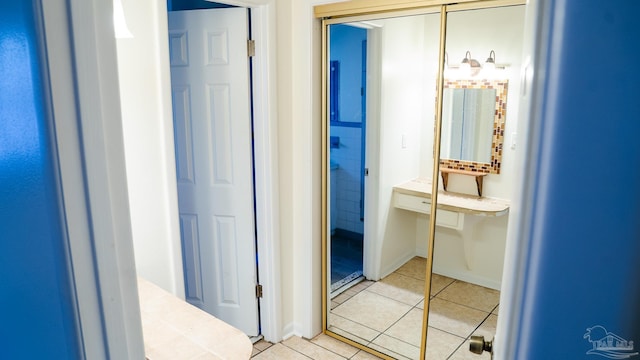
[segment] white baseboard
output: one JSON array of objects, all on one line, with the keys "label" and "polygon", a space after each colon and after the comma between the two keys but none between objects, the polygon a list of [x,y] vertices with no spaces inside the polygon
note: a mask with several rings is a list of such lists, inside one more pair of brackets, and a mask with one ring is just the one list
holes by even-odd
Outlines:
[{"label": "white baseboard", "polygon": [[[394,272],[395,271],[415,256],[416,256],[415,251],[408,251],[397,259],[397,260],[384,268],[381,268],[380,275],[381,279]],[[378,280],[380,279],[375,279]]]},{"label": "white baseboard", "polygon": [[448,268],[438,267],[434,264],[433,273],[468,282],[474,284],[497,290],[501,290],[501,281],[480,276],[467,271],[462,271]]},{"label": "white baseboard", "polygon": [[297,336],[302,337],[301,333],[298,329],[300,328],[299,324],[293,322],[284,326],[283,331],[283,335],[281,341],[285,340],[293,336]]}]

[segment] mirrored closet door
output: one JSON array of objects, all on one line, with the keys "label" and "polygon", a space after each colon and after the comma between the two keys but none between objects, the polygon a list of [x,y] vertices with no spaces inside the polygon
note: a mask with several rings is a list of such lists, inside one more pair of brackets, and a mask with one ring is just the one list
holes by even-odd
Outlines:
[{"label": "mirrored closet door", "polygon": [[[434,359],[461,359],[463,353],[468,353],[472,336],[483,336],[488,341],[494,337],[499,313],[499,304],[511,197],[515,174],[519,167],[517,153],[520,149],[517,142],[522,46],[525,5],[470,9],[448,6],[445,49],[448,60],[444,71],[438,205],[434,244],[431,292],[428,321],[428,339],[437,341],[441,346]],[[490,359],[490,354],[486,353],[481,356],[466,354],[479,359]],[[421,233],[418,237],[428,237],[429,233]],[[425,215],[419,221],[430,221]]]},{"label": "mirrored closet door", "polygon": [[[323,265],[324,327],[326,333],[384,357],[403,359],[444,359],[467,354],[469,338],[481,325],[490,326],[496,314],[509,200],[495,189],[508,185],[509,179],[503,181],[505,170],[513,171],[500,141],[504,141],[506,96],[520,65],[509,54],[521,51],[518,34],[493,41],[490,36],[500,37],[509,23],[523,19],[523,11],[507,14],[521,19],[507,19],[504,26],[489,30],[501,17],[489,18],[485,24],[476,22],[486,14],[463,17],[447,25],[447,16],[494,9],[469,9],[489,2],[481,1],[468,4],[463,8],[435,6],[393,12],[324,18],[323,23],[324,122],[323,197]],[[490,78],[485,59],[471,61],[468,71],[463,59],[474,60],[467,53],[484,51],[485,46],[490,48],[485,56],[494,58],[507,46]],[[474,306],[464,300],[469,286],[488,299],[481,319]],[[486,242],[496,242],[488,268],[465,251],[471,249],[479,253]],[[474,36],[458,45],[459,34],[449,39],[449,34],[478,32],[489,38],[483,44]],[[467,209],[464,201],[489,202],[489,209]],[[473,267],[491,275],[484,279],[474,277]],[[481,61],[486,70],[478,78],[478,65]],[[475,232],[486,233],[487,240],[476,238]],[[510,104],[508,109],[515,119],[516,110]],[[503,3],[491,1],[492,7]],[[467,47],[459,57],[460,47]],[[474,217],[491,219],[485,222]]]},{"label": "mirrored closet door", "polygon": [[433,141],[424,143],[425,133],[433,134],[440,25],[440,16],[438,7],[422,13],[392,17],[345,19],[327,25],[328,102],[327,106],[328,214],[326,243],[327,251],[327,330],[393,357],[419,358],[422,333],[426,264],[424,257],[419,257],[416,248],[427,250],[427,237],[418,238],[415,217],[394,206],[393,186],[409,179],[431,176],[433,163],[432,156]]}]

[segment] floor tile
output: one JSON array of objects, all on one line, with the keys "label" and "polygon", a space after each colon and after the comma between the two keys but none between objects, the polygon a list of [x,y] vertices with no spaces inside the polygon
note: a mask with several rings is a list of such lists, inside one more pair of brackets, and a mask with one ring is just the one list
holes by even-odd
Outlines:
[{"label": "floor tile", "polygon": [[352,357],[351,360],[371,360],[382,359],[374,355],[363,350],[360,350],[357,354]]},{"label": "floor tile", "polygon": [[486,340],[490,340],[495,336],[498,316],[494,314],[490,314],[482,323],[478,329],[474,331],[472,335],[484,336]]},{"label": "floor tile", "polygon": [[426,258],[418,257],[414,257],[402,266],[397,270],[395,271],[396,273],[412,277],[421,280],[425,280],[426,274]]},{"label": "floor tile", "polygon": [[[371,341],[381,333],[380,331],[377,331],[363,325],[350,320],[333,313],[329,315],[329,319],[328,326],[330,330],[343,336],[352,337],[346,335],[354,335],[364,340],[362,341],[356,341],[360,343],[366,344]],[[337,332],[336,329],[342,330]]]},{"label": "floor tile", "polygon": [[358,292],[366,289],[370,286],[374,284],[375,284],[375,282],[370,280],[364,280],[354,286],[353,289]]},{"label": "floor tile", "polygon": [[436,297],[487,312],[491,312],[499,302],[500,293],[496,290],[461,281],[456,281],[441,292]]},{"label": "floor tile", "polygon": [[447,287],[453,283],[454,283],[455,279],[440,275],[436,274],[432,274],[431,282],[431,286],[430,293],[432,296],[437,294]]},{"label": "floor tile", "polygon": [[356,354],[359,350],[359,349],[338,340],[329,336],[324,334],[320,334],[311,340],[311,342],[326,349],[330,351],[346,358],[350,358]]},{"label": "floor tile", "polygon": [[[328,328],[328,330],[337,335],[339,335],[348,339],[356,343],[366,346],[371,342],[355,335],[340,328],[337,328],[332,326]],[[379,332],[378,335],[380,334]]]},{"label": "floor tile", "polygon": [[429,326],[427,340],[426,359],[447,359],[465,340],[465,339]]},{"label": "floor tile", "polygon": [[384,331],[408,312],[412,307],[402,303],[371,292],[366,290],[356,295],[333,310],[333,313],[370,328],[379,331]]},{"label": "floor tile", "polygon": [[436,297],[430,301],[429,326],[439,329],[464,338],[468,337],[484,320],[490,314],[438,298]]},{"label": "floor tile", "polygon": [[340,304],[347,300],[353,296],[353,294],[341,293],[333,298],[332,301],[336,302],[336,303]]},{"label": "floor tile", "polygon": [[423,280],[419,280],[402,274],[393,273],[372,285],[367,288],[367,291],[373,292],[409,305],[414,306],[419,302],[424,299],[424,291],[425,285]]},{"label": "floor tile", "polygon": [[372,342],[370,346],[375,349],[383,353],[388,354],[399,359],[415,359],[419,358],[420,348],[407,343],[395,338],[382,334]]},{"label": "floor tile", "polygon": [[253,359],[260,360],[309,360],[308,357],[280,343],[278,343],[256,355]]},{"label": "floor tile", "polygon": [[403,341],[419,348],[421,343],[422,333],[423,311],[419,309],[414,308],[386,331],[384,334]]},{"label": "floor tile", "polygon": [[[316,344],[309,341],[296,336],[293,336],[283,341],[282,344],[312,359],[337,360],[344,360],[345,358]],[[356,350],[352,353],[355,354]]]},{"label": "floor tile", "polygon": [[268,342],[264,340],[261,340],[253,344],[254,351],[254,355],[269,348],[269,347],[273,346],[273,343]]}]

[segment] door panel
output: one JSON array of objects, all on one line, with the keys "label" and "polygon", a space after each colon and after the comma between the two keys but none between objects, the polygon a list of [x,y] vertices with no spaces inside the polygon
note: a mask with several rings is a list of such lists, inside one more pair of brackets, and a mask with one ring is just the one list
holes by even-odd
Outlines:
[{"label": "door panel", "polygon": [[171,71],[174,107],[176,159],[180,216],[185,268],[187,301],[240,329],[251,336],[258,335],[258,305],[254,290],[257,281],[253,197],[253,165],[251,139],[250,97],[247,49],[247,10],[240,8],[169,12]]}]

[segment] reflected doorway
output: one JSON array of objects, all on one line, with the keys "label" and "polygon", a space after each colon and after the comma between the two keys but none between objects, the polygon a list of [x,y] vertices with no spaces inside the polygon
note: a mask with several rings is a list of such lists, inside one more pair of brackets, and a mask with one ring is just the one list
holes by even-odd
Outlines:
[{"label": "reflected doorway", "polygon": [[330,177],[331,217],[330,221],[331,239],[331,296],[334,297],[363,279],[364,227],[365,184],[366,120],[367,29],[349,25],[338,25],[331,29],[330,68],[330,106],[329,110],[330,120]]}]

